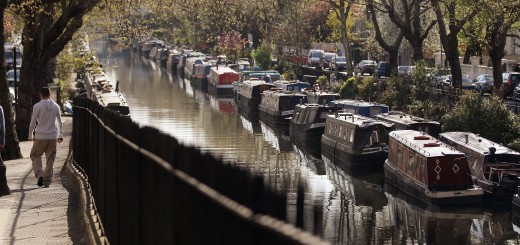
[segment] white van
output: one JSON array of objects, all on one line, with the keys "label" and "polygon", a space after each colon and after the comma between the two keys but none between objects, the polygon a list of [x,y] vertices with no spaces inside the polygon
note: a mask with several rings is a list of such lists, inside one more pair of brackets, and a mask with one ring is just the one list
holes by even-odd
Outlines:
[{"label": "white van", "polygon": [[311,50],[310,50],[308,55],[307,64],[309,66],[319,66],[320,64],[320,59],[324,52],[323,50],[313,49]]}]

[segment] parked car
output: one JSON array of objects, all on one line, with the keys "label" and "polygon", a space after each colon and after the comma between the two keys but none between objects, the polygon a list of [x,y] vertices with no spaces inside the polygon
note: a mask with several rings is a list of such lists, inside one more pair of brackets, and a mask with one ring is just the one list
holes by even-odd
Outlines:
[{"label": "parked car", "polygon": [[404,76],[402,77],[408,76],[410,75],[412,68],[412,66],[398,66],[397,69],[397,74],[400,76]]},{"label": "parked car", "polygon": [[354,67],[354,74],[358,75],[356,74],[362,75],[366,73],[367,73],[370,75],[372,75],[375,71],[376,66],[377,68],[377,64],[375,61],[371,60],[362,60],[359,64]]},{"label": "parked car", "polygon": [[513,92],[513,100],[517,101],[520,100],[520,84],[518,84],[515,88]]},{"label": "parked car", "polygon": [[[439,85],[441,88],[448,89],[452,88],[452,76],[450,75],[445,75],[447,76],[443,76],[438,79]],[[476,90],[476,87],[472,79],[467,76],[462,76],[462,89],[471,90]]]},{"label": "parked car", "polygon": [[323,53],[320,59],[320,64],[322,68],[330,68],[331,63],[333,58],[338,56],[334,53]]},{"label": "parked car", "polygon": [[376,76],[379,78],[383,76],[385,77],[389,77],[391,73],[391,69],[390,65],[388,61],[382,61],[378,63],[376,70]]},{"label": "parked car", "polygon": [[313,49],[314,50],[310,50],[308,56],[307,61],[307,65],[310,66],[319,66],[320,64],[320,59],[321,57],[324,52],[323,50]]},{"label": "parked car", "polygon": [[493,76],[489,74],[482,74],[478,76],[474,83],[476,87],[476,88],[480,94],[487,93],[492,93],[493,85]]},{"label": "parked car", "polygon": [[332,63],[331,69],[334,70],[338,71],[342,71],[346,70],[347,63],[346,62],[346,57],[342,56],[335,56],[337,57],[333,57],[332,61],[331,65]]},{"label": "parked car", "polygon": [[520,84],[520,73],[516,72],[513,72],[509,73],[505,73],[503,74],[504,82],[504,95],[503,93],[504,98],[510,97],[513,96],[513,93],[518,84]]}]

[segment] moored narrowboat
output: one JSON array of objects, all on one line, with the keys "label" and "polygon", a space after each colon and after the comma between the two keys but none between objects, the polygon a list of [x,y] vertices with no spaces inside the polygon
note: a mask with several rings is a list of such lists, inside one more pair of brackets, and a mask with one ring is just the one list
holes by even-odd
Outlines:
[{"label": "moored narrowboat", "polygon": [[483,189],[474,185],[471,175],[471,172],[465,154],[448,145],[441,142],[433,137],[418,131],[410,130],[398,130],[390,133],[388,158],[385,162],[384,169],[386,181],[412,196],[426,203],[438,206],[451,205],[478,205],[482,204],[483,198]]},{"label": "moored narrowboat", "polygon": [[385,113],[389,112],[388,106],[381,104],[373,102],[368,102],[357,100],[339,99],[341,100],[335,100],[330,102],[329,105],[338,108],[336,110],[350,113],[357,114],[367,117],[373,117],[378,114]]},{"label": "moored narrowboat", "polygon": [[262,80],[254,79],[252,80],[248,80],[243,82],[240,86],[235,96],[239,109],[243,112],[248,112],[245,114],[258,114],[259,110],[258,107],[261,101],[263,91],[269,90],[275,86]]},{"label": "moored narrowboat", "polygon": [[260,119],[264,120],[267,123],[274,125],[289,125],[289,118],[293,115],[295,106],[300,103],[306,103],[306,96],[302,94],[299,94],[291,92],[284,92],[277,89],[273,89],[271,90],[267,90],[262,93],[262,98],[259,106],[259,113]]},{"label": "moored narrowboat", "polygon": [[384,162],[387,157],[387,150],[388,134],[393,128],[394,125],[378,121],[374,119],[351,113],[336,113],[331,115],[326,115],[325,131],[321,139],[321,143],[322,155],[326,156],[334,162],[338,164],[345,165],[344,168],[358,168],[376,170],[381,170]]},{"label": "moored narrowboat", "polygon": [[441,126],[439,122],[433,121],[418,117],[398,111],[391,111],[387,113],[383,113],[375,115],[375,118],[379,120],[394,124],[396,130],[414,130],[424,132],[434,137],[438,137],[441,130]]},{"label": "moored narrowboat", "polygon": [[321,91],[319,91],[307,89],[304,93],[306,94],[308,103],[323,105],[329,105],[330,102],[336,100],[340,99],[340,97],[339,93],[333,93]]},{"label": "moored narrowboat", "polygon": [[290,121],[290,129],[289,131],[292,139],[310,147],[319,146],[316,148],[320,148],[319,145],[321,141],[321,137],[325,130],[325,123],[327,114],[334,112],[334,108],[329,106],[324,105],[312,104],[307,103],[305,104],[299,104],[295,106],[294,113]]},{"label": "moored narrowboat", "polygon": [[193,72],[191,75],[191,80],[193,87],[194,87],[203,91],[206,92],[208,91],[208,77],[210,73],[212,67],[212,63],[208,61],[204,61],[200,64],[195,64],[193,68]]},{"label": "moored narrowboat", "polygon": [[282,91],[286,91],[301,92],[305,89],[309,88],[311,87],[310,83],[298,81],[291,81],[279,80],[272,83],[276,86],[276,87],[281,89]]},{"label": "moored narrowboat", "polygon": [[210,74],[208,78],[209,87],[208,89],[210,93],[218,95],[233,95],[233,83],[239,81],[240,77],[239,73],[232,69],[228,67],[222,67],[216,66],[218,67],[211,67]]},{"label": "moored narrowboat", "polygon": [[471,173],[475,183],[484,190],[484,201],[486,204],[501,205],[510,205],[514,194],[516,194],[518,189],[520,172],[520,153],[519,153],[497,143],[491,141],[473,133],[463,132],[448,132],[440,134],[439,139],[449,145],[464,153],[467,157]]}]

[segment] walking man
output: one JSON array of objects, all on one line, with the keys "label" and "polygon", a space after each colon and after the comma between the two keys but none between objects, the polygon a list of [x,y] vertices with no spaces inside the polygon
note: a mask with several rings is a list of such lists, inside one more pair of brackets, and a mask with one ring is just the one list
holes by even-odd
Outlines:
[{"label": "walking man", "polygon": [[[7,184],[6,173],[6,168],[0,155],[0,196],[2,196],[11,194],[11,192]],[[6,136],[5,129],[5,121],[4,116],[3,109],[0,105],[0,149],[3,149],[5,146],[5,134]]]},{"label": "walking man", "polygon": [[[38,179],[37,184],[40,187],[49,187],[52,181],[53,171],[53,165],[55,160],[57,143],[61,143],[63,140],[61,115],[59,107],[55,102],[50,99],[50,91],[48,87],[44,87],[40,89],[40,101],[33,106],[33,111],[30,124],[29,133],[29,140],[33,140],[33,146],[31,150],[30,157],[32,161],[33,169],[36,178]],[[45,171],[42,170],[42,156],[45,152],[46,162]]]}]

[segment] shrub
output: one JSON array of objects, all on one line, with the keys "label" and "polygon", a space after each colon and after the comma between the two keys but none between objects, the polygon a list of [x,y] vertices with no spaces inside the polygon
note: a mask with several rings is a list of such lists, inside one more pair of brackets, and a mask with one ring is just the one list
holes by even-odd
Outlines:
[{"label": "shrub", "polygon": [[318,77],[316,81],[316,85],[317,84],[321,87],[319,88],[324,88],[328,86],[329,82],[328,78],[324,75],[323,75],[319,77]]},{"label": "shrub", "polygon": [[355,76],[351,76],[351,77],[347,79],[347,81],[343,83],[344,84],[340,87],[339,91],[341,98],[354,99],[355,99],[356,95],[358,91],[357,91],[359,80]]},{"label": "shrub", "polygon": [[446,113],[448,109],[447,105],[443,103],[438,103],[434,101],[426,100],[427,101],[421,100],[414,100],[407,108],[408,113],[409,113],[416,116],[426,118],[432,120],[440,121],[442,118]]},{"label": "shrub", "polygon": [[390,77],[387,82],[385,87],[386,87],[381,97],[381,101],[387,105],[394,110],[401,110],[406,109],[407,106],[411,104],[412,100],[411,94],[412,96],[411,84],[401,77]]},{"label": "shrub", "polygon": [[425,100],[430,97],[431,87],[431,77],[427,69],[426,70],[427,64],[423,59],[423,61],[419,61],[415,63],[415,68],[411,72],[410,77],[413,84],[413,98],[416,100]]},{"label": "shrub", "polygon": [[483,137],[502,144],[508,144],[520,138],[520,126],[518,116],[509,110],[506,104],[497,96],[483,97],[475,93],[465,93],[455,105],[451,111],[443,117],[443,131],[466,131],[481,135]]},{"label": "shrub", "polygon": [[375,78],[373,77],[366,77],[362,79],[362,80],[357,86],[357,91],[358,99],[360,99],[368,101],[373,100],[376,98],[378,90],[377,82]]},{"label": "shrub", "polygon": [[271,59],[272,49],[270,45],[266,43],[262,43],[253,53],[253,57],[254,57],[256,61],[256,65],[260,67],[265,70],[269,69],[271,64]]}]

